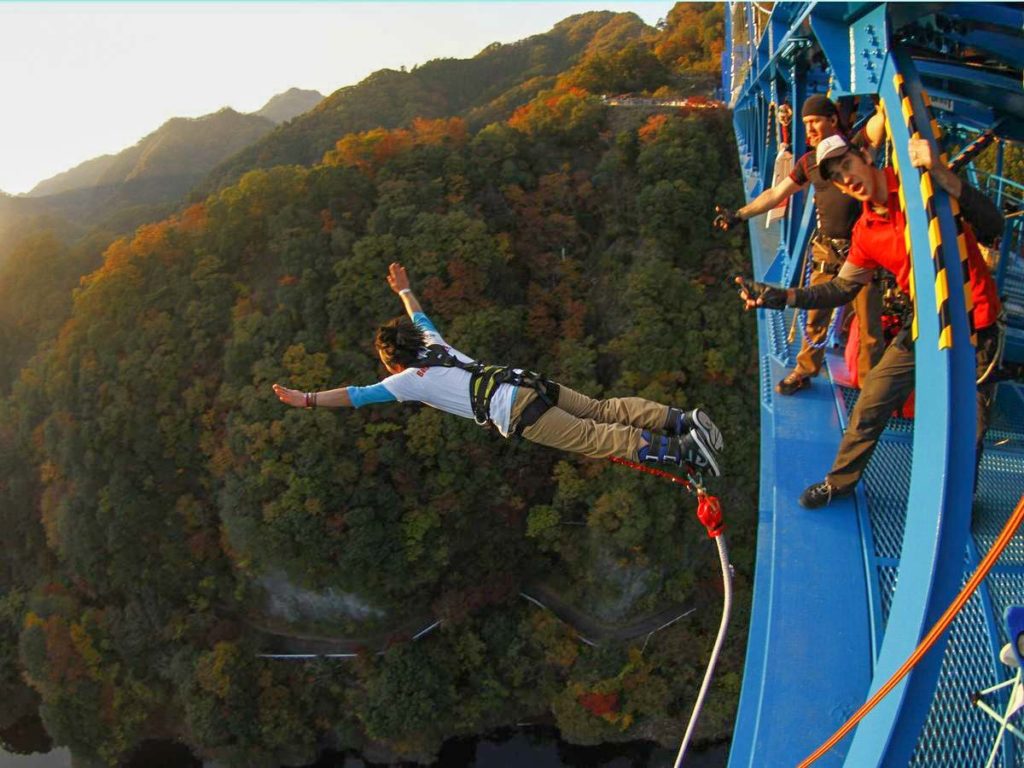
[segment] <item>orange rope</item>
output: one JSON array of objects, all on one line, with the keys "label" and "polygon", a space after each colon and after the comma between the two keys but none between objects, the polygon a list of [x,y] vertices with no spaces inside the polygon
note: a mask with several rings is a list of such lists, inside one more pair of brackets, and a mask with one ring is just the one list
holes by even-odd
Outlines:
[{"label": "orange rope", "polygon": [[1022,495],[1014,511],[991,548],[979,565],[977,570],[950,606],[917,647],[913,653],[882,687],[842,726],[823,744],[799,764],[798,768],[806,768],[825,754],[842,739],[905,677],[936,642],[987,575],[1012,538],[1024,519],[1024,495]]}]

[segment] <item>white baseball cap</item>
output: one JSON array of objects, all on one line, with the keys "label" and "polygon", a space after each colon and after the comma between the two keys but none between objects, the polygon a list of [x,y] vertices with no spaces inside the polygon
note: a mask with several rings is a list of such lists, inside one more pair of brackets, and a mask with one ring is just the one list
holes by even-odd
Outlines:
[{"label": "white baseball cap", "polygon": [[834,157],[838,157],[847,152],[851,147],[841,135],[836,134],[823,139],[818,144],[816,150],[816,164],[820,168],[825,160]]}]

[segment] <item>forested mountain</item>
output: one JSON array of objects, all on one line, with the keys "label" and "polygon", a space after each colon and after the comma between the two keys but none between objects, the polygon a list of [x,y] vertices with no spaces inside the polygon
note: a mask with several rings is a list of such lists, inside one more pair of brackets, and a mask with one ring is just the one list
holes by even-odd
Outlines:
[{"label": "forested mountain", "polygon": [[117,156],[106,154],[87,160],[72,168],[40,182],[27,193],[27,197],[39,197],[58,194],[72,190],[96,186],[117,162]]},{"label": "forested mountain", "polygon": [[414,117],[466,116],[472,129],[510,116],[512,111],[554,84],[555,80],[582,57],[615,50],[652,31],[633,13],[593,12],[566,18],[549,31],[512,44],[493,44],[471,59],[439,59],[408,71],[380,70],[356,85],[340,89],[323,100],[314,110],[279,129],[216,168],[199,190],[205,195],[237,180],[245,171],[287,164],[309,165],[320,160],[342,134],[408,125]]},{"label": "forested mountain", "polygon": [[133,146],[113,155],[104,155],[87,160],[68,170],[40,182],[28,193],[27,197],[44,197],[87,188],[119,185],[146,178],[167,177],[171,179],[168,196],[170,200],[182,194],[182,184],[176,177],[191,177],[192,183],[220,162],[262,137],[276,125],[286,122],[312,108],[324,98],[318,91],[293,88],[274,96],[259,110],[250,114],[239,113],[229,107],[198,118],[173,118]]},{"label": "forested mountain", "polygon": [[276,124],[284,123],[310,110],[325,97],[316,90],[307,90],[296,88],[292,88],[287,91],[274,96],[259,110],[252,114],[270,120]]},{"label": "forested mountain", "polygon": [[174,200],[220,161],[254,142],[273,128],[273,120],[255,114],[246,116],[227,107],[215,113],[197,118],[173,118],[132,146],[113,156],[105,156],[88,161],[66,172],[39,183],[28,196],[56,195],[88,187],[110,188],[132,183],[161,181],[167,189],[167,199]]},{"label": "forested mountain", "polygon": [[[746,261],[738,240],[716,239],[709,225],[715,203],[742,199],[729,116],[721,111],[613,111],[597,95],[624,81],[671,87],[673,61],[658,50],[684,24],[721,33],[721,8],[678,6],[664,30],[613,36],[503,118],[478,127],[458,116],[412,116],[405,125],[338,134],[316,163],[252,170],[213,195],[112,243],[72,295],[70,316],[32,358],[0,403],[0,537],[6,553],[0,589],[0,737],[36,705],[53,740],[96,764],[115,765],[146,737],[177,737],[208,758],[239,766],[299,765],[325,747],[385,750],[413,759],[429,760],[445,738],[550,714],[566,738],[579,743],[645,738],[676,745],[718,623],[717,563],[688,498],[646,476],[498,437],[466,421],[423,407],[396,404],[343,411],[286,409],[269,390],[275,380],[303,389],[374,382],[381,373],[371,350],[374,327],[402,309],[383,281],[388,262],[405,262],[427,311],[453,344],[487,361],[521,363],[595,396],[637,394],[673,404],[708,406],[726,435],[727,480],[716,485],[728,514],[742,612],[753,558],[758,395],[753,319],[739,311],[728,277]],[[694,605],[698,612],[643,642],[583,646],[567,626],[517,596],[532,583],[608,624],[624,624],[676,604]],[[283,625],[269,608],[268,573],[361,607],[304,625]],[[362,644],[355,660],[291,664],[259,658],[268,629]],[[735,630],[697,736],[727,739],[738,692],[742,630]],[[31,261],[61,264],[75,256],[44,237],[11,262],[22,285],[32,286]],[[420,619],[442,621],[436,632],[412,642],[408,633]]]}]

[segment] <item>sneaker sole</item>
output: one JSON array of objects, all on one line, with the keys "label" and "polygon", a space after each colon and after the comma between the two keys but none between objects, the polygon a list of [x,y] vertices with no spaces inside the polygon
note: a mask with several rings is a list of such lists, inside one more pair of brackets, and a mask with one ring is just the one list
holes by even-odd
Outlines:
[{"label": "sneaker sole", "polygon": [[706,413],[700,409],[695,409],[691,413],[691,418],[695,428],[691,428],[690,435],[694,440],[707,461],[714,477],[722,476],[717,462],[716,453],[722,449],[724,442],[720,431],[714,424]]}]

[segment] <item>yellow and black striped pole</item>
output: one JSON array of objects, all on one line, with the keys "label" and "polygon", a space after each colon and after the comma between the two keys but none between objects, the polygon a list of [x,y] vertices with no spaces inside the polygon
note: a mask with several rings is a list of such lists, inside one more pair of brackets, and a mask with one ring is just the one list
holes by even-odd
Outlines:
[{"label": "yellow and black striped pole", "polygon": [[[940,350],[953,347],[953,336],[949,300],[948,271],[946,267],[941,230],[934,195],[935,190],[930,175],[922,169],[913,167],[902,169],[899,164],[899,152],[892,154],[893,167],[901,181],[899,197],[901,207],[906,217],[906,203],[904,187],[911,182],[916,174],[927,217],[930,255],[935,269],[935,293],[939,324],[938,346]],[[963,217],[956,199],[950,195],[949,200],[956,226],[958,251],[960,259],[962,279],[962,288],[970,325],[972,346],[977,344],[972,314],[973,305],[969,281],[966,244],[964,236]],[[899,114],[903,119],[906,130],[913,139],[923,138],[918,128],[919,117],[915,114],[912,103],[906,92],[903,76],[896,72],[893,76],[893,85],[899,97],[900,107]],[[911,299],[915,307],[912,331],[913,338],[917,340],[918,330],[917,303],[915,299],[915,283],[911,281]],[[923,118],[929,120],[935,142],[941,138],[941,129],[929,111]],[[905,227],[905,245],[912,262],[911,229]],[[893,135],[891,123],[893,111],[886,106],[887,134]],[[930,101],[926,93],[921,91],[926,109],[930,108]],[[939,162],[947,163],[948,159],[945,153],[940,153]]]}]

